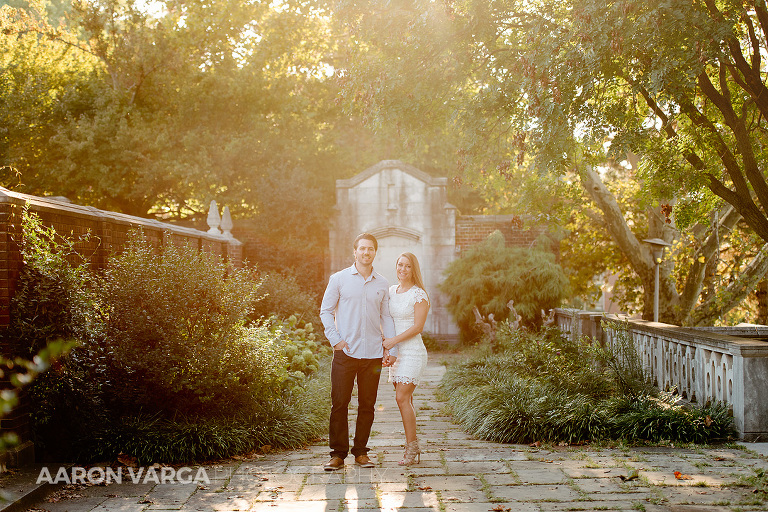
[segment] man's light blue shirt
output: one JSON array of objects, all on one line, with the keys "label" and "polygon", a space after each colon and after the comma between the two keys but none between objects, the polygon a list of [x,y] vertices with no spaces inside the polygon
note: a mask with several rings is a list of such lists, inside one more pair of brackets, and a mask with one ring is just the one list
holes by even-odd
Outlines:
[{"label": "man's light blue shirt", "polygon": [[[389,284],[383,276],[373,271],[367,279],[362,276],[354,265],[335,273],[331,276],[323,297],[320,313],[326,336],[332,347],[345,340],[348,346],[343,350],[349,356],[360,359],[374,359],[383,357],[382,334],[386,338],[395,337],[394,323],[389,310]],[[397,356],[396,346],[389,354]]]}]

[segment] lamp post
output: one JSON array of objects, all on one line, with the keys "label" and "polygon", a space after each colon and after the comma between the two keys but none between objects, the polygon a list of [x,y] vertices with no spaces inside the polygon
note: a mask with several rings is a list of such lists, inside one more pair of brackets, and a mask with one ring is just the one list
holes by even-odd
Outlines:
[{"label": "lamp post", "polygon": [[651,239],[645,239],[642,241],[650,244],[652,249],[655,267],[654,301],[653,320],[654,322],[658,322],[659,312],[659,269],[665,247],[671,246],[671,244],[659,238],[655,238]]}]

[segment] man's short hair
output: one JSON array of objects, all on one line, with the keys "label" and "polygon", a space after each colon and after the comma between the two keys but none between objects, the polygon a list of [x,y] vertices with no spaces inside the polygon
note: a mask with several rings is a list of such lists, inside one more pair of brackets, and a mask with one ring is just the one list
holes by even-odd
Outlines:
[{"label": "man's short hair", "polygon": [[373,234],[367,233],[361,233],[356,237],[354,241],[353,247],[356,251],[360,240],[365,239],[372,241],[374,246],[374,250],[377,251],[378,249],[378,244],[377,240]]}]

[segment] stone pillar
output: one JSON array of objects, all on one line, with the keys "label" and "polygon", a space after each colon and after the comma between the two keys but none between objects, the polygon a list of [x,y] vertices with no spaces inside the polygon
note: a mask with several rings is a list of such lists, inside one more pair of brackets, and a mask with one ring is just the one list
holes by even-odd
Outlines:
[{"label": "stone pillar", "polygon": [[[765,407],[765,397],[768,397],[768,347],[756,347],[751,344],[745,346],[736,346],[733,363],[733,375],[742,377],[733,379],[733,388],[732,392],[733,400],[734,422],[737,430],[744,441],[763,442],[768,441],[768,407]],[[723,385],[729,385],[725,381]]]}]

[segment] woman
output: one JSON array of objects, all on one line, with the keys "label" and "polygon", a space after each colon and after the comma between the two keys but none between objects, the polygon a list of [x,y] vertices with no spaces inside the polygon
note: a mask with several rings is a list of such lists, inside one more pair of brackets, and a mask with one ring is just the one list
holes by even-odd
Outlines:
[{"label": "woman", "polygon": [[383,346],[388,350],[397,345],[399,353],[394,365],[390,367],[390,380],[395,385],[396,399],[402,418],[406,439],[405,454],[399,465],[409,465],[421,459],[416,430],[416,418],[413,406],[413,393],[420,380],[421,375],[427,363],[427,352],[421,337],[421,333],[425,324],[430,305],[428,296],[424,289],[422,276],[417,258],[412,253],[403,253],[397,258],[396,269],[399,284],[390,286],[390,313],[394,320],[396,336],[383,340]]}]

